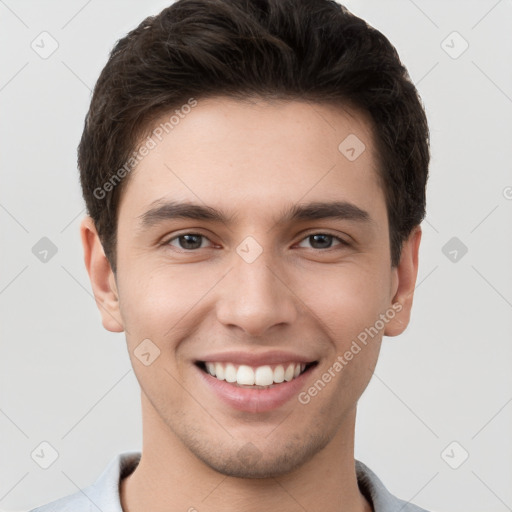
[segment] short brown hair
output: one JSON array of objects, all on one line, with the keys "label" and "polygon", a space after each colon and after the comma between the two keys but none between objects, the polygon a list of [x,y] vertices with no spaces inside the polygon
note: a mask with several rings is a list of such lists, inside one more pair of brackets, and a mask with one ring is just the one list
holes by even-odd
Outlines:
[{"label": "short brown hair", "polygon": [[399,265],[402,243],[425,216],[427,179],[430,156],[428,124],[421,100],[394,47],[384,35],[333,0],[179,0],[155,16],[150,16],[116,43],[96,84],[78,150],[78,163],[83,194],[88,212],[93,219],[112,270],[116,271],[117,206],[131,169],[135,164],[134,149],[157,118],[190,101],[213,96],[225,96],[242,99],[254,96],[350,105],[369,113],[372,119],[379,159],[379,176],[384,186],[388,216],[392,266]]}]

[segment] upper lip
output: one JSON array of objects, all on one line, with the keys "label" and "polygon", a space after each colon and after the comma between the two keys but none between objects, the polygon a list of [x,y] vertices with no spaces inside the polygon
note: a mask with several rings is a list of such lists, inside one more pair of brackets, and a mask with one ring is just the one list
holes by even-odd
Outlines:
[{"label": "upper lip", "polygon": [[228,362],[240,365],[246,365],[256,367],[266,365],[290,363],[290,362],[301,363],[311,363],[316,361],[316,359],[291,352],[283,351],[245,352],[239,351],[230,351],[219,353],[208,354],[198,359],[198,362]]}]

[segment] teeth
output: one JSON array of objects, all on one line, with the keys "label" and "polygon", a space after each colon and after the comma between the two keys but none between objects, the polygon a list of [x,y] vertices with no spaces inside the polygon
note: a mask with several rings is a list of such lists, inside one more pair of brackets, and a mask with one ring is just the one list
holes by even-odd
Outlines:
[{"label": "teeth", "polygon": [[236,383],[243,385],[255,385],[255,373],[253,369],[249,366],[241,365],[238,369]]},{"label": "teeth", "polygon": [[273,379],[275,383],[282,383],[284,380],[285,373],[284,368],[282,365],[278,365],[275,369],[274,371],[274,375]]},{"label": "teeth", "polygon": [[234,365],[230,363],[229,362],[226,366],[225,371],[225,380],[228,382],[233,383],[237,381],[237,371]]},{"label": "teeth", "polygon": [[295,366],[293,364],[289,364],[287,368],[286,369],[284,376],[284,379],[288,382],[292,380],[294,376],[294,370]]},{"label": "teeth", "polygon": [[255,372],[255,385],[266,386],[273,384],[273,380],[274,376],[273,371],[270,366],[263,366],[257,368]]},{"label": "teeth", "polygon": [[274,367],[267,365],[254,368],[246,365],[241,365],[237,367],[231,363],[220,363],[206,362],[205,365],[208,373],[220,380],[225,380],[230,383],[236,383],[240,385],[253,386],[269,386],[275,383],[289,382],[300,375],[304,370],[307,364],[301,363],[290,363],[286,366],[280,364]]},{"label": "teeth", "polygon": [[220,363],[216,363],[215,366],[215,370],[216,378],[220,380],[224,380],[225,378],[224,372],[224,368],[222,364]]}]

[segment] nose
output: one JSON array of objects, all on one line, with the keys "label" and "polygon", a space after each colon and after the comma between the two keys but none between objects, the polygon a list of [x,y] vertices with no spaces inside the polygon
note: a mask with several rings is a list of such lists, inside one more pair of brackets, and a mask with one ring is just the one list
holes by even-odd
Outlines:
[{"label": "nose", "polygon": [[263,252],[256,260],[250,263],[235,255],[233,265],[218,292],[220,296],[218,297],[216,311],[218,321],[231,329],[237,328],[249,336],[254,337],[262,336],[278,326],[291,325],[298,318],[300,301],[288,281],[286,273],[282,268],[271,261]]}]

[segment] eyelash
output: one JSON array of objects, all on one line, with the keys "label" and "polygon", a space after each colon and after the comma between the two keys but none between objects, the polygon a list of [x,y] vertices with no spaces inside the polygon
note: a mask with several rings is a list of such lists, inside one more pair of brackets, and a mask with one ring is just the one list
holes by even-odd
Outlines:
[{"label": "eyelash", "polygon": [[[318,249],[312,248],[314,250],[323,252],[335,249],[335,247],[348,247],[351,245],[341,238],[337,236],[333,235],[329,233],[319,232],[311,232],[302,238],[299,243],[300,243],[309,238],[316,235],[322,235],[330,237],[340,243],[336,246],[322,249]],[[171,245],[171,242],[185,236],[189,235],[201,237],[205,239],[209,240],[207,236],[200,233],[190,232],[186,232],[174,236],[163,243],[164,246],[170,246],[178,252],[187,253],[195,252],[203,248],[201,247],[194,249],[185,249],[177,248]]]}]

